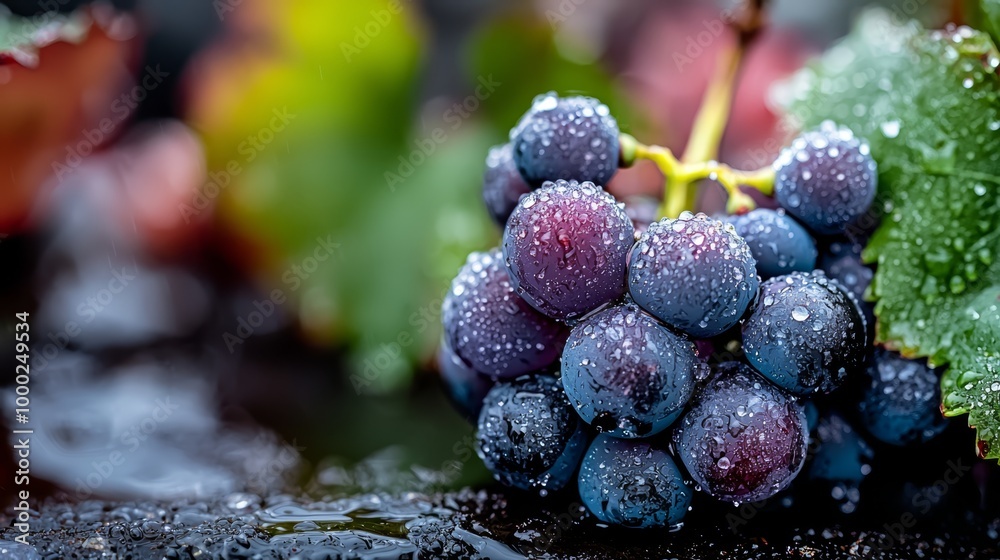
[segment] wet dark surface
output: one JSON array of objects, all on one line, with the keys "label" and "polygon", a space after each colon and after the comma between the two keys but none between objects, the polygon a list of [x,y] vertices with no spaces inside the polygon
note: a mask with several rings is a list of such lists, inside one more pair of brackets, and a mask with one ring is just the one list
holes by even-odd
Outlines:
[{"label": "wet dark surface", "polygon": [[[87,501],[74,504],[47,501],[31,520],[35,532],[28,539],[42,558],[206,558],[327,559],[468,558],[472,559],[545,558],[666,558],[689,559],[716,558],[997,558],[996,530],[1000,521],[971,525],[958,518],[930,533],[917,531],[898,537],[893,529],[861,530],[835,525],[827,527],[795,524],[795,514],[760,512],[735,534],[725,525],[690,523],[680,531],[631,531],[602,527],[580,511],[579,504],[557,498],[544,503],[487,491],[465,490],[443,494],[362,495],[349,498],[310,501],[282,493],[263,498],[254,494],[234,493],[220,499],[198,502],[121,502]],[[6,526],[0,536],[13,540],[17,530]],[[12,549],[9,558],[35,557]],[[9,526],[9,513],[1,520]]]}]

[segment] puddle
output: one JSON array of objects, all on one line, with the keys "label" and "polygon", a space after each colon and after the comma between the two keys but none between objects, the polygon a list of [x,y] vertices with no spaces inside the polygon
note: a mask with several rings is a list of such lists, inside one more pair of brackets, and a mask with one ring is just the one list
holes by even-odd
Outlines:
[{"label": "puddle", "polygon": [[375,496],[309,503],[290,502],[265,508],[257,514],[261,530],[271,536],[271,545],[291,546],[303,549],[317,547],[346,556],[369,559],[445,557],[500,560],[514,560],[526,557],[492,537],[474,532],[460,526],[459,512],[433,503],[428,499],[412,494],[406,499],[394,499]]}]

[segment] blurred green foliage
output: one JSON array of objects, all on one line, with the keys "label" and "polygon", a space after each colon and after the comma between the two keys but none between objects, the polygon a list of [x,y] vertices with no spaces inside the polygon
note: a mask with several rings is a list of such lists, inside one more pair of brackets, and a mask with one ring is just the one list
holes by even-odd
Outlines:
[{"label": "blurred green foliage", "polygon": [[[344,344],[351,355],[353,385],[361,391],[377,392],[405,386],[417,364],[429,357],[440,335],[439,304],[449,282],[469,252],[496,245],[499,231],[490,223],[480,198],[481,175],[488,146],[502,142],[535,95],[549,90],[586,93],[600,98],[620,113],[611,78],[598,66],[572,63],[560,54],[552,38],[556,29],[540,14],[513,5],[476,31],[465,55],[470,67],[450,69],[467,77],[468,95],[473,95],[481,78],[499,84],[466,119],[457,120],[447,112],[455,100],[428,103],[418,98],[418,64],[428,53],[429,37],[414,4],[403,1],[401,14],[392,13],[389,1],[369,0],[336,4],[315,0],[300,0],[275,6],[260,6],[275,35],[265,53],[233,61],[225,76],[216,76],[204,93],[210,101],[197,124],[205,136],[212,168],[223,168],[231,159],[244,164],[238,147],[246,136],[258,134],[277,109],[285,108],[296,117],[236,178],[224,195],[221,215],[228,225],[268,249],[269,282],[279,283],[282,270],[313,252],[317,237],[329,235],[341,245],[342,258],[319,268],[295,294],[307,332],[325,344]],[[420,143],[434,146],[424,158],[414,153]],[[389,185],[387,173],[397,173],[403,180]],[[401,158],[411,160],[413,173],[402,163]]]},{"label": "blurred green foliage", "polygon": [[978,0],[978,18],[979,28],[990,33],[996,42],[1000,43],[1000,0]]}]

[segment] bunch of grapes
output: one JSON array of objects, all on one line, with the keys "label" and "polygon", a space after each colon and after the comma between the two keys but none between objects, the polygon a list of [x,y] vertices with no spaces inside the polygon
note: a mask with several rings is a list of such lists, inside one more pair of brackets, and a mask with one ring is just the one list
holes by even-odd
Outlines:
[{"label": "bunch of grapes", "polygon": [[788,487],[805,464],[810,436],[805,403],[836,391],[851,376],[867,380],[854,414],[873,437],[898,445],[928,440],[942,430],[935,371],[886,350],[872,351],[870,340],[871,305],[862,300],[872,273],[861,261],[859,246],[837,236],[868,210],[875,196],[878,170],[865,142],[830,122],[795,139],[773,165],[773,191],[779,210],[757,209],[741,215],[715,217],[687,212],[657,221],[648,204],[631,212],[603,188],[618,168],[631,163],[630,144],[605,105],[588,97],[559,97],[552,93],[539,96],[511,133],[510,142],[489,151],[482,193],[490,214],[503,229],[501,247],[472,255],[453,281],[442,310],[444,334],[439,356],[444,382],[459,410],[477,422],[478,454],[499,481],[512,487],[546,493],[576,484],[583,504],[602,522],[631,527],[671,527],[682,522],[696,489],[728,503],[766,499]]}]

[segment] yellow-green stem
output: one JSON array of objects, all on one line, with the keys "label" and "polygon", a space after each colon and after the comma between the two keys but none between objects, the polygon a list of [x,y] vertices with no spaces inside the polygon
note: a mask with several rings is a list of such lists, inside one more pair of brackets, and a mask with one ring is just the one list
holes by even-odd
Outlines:
[{"label": "yellow-green stem", "polygon": [[715,73],[696,116],[689,141],[681,159],[685,163],[710,161],[718,158],[719,145],[731,111],[732,99],[743,53],[739,45],[730,45],[720,55]]},{"label": "yellow-green stem", "polygon": [[746,21],[736,29],[740,34],[736,42],[725,47],[719,56],[714,73],[694,121],[690,138],[683,154],[679,159],[663,147],[639,145],[629,136],[628,162],[638,158],[651,159],[661,170],[665,178],[663,201],[660,210],[662,216],[675,218],[686,210],[694,210],[697,202],[697,182],[707,177],[718,181],[728,193],[727,212],[743,212],[754,208],[754,201],[739,189],[740,185],[750,186],[769,196],[773,193],[774,174],[770,167],[752,171],[738,171],[717,162],[720,144],[732,109],[732,102],[743,56],[748,45],[757,34],[762,24],[761,16],[765,0],[756,0],[749,5]]},{"label": "yellow-green stem", "polygon": [[[742,50],[738,44],[725,48],[719,59],[717,68],[694,121],[691,137],[680,160],[681,164],[687,164],[712,161],[717,158],[719,144],[729,117],[736,80],[742,57]],[[688,173],[667,175],[661,214],[667,217],[675,218],[685,210],[693,210],[697,202],[697,191],[696,178]]]}]

